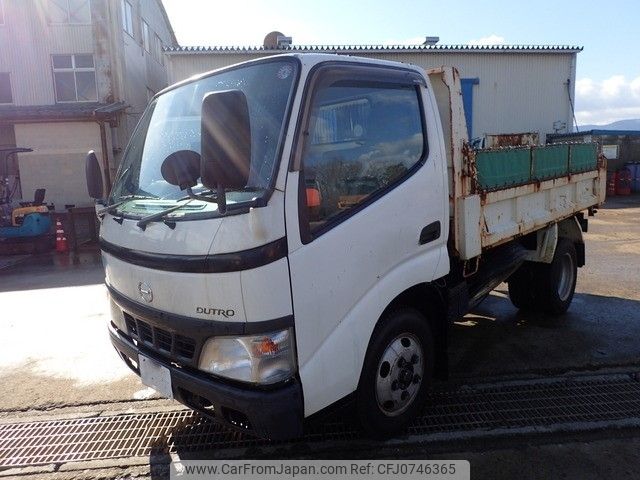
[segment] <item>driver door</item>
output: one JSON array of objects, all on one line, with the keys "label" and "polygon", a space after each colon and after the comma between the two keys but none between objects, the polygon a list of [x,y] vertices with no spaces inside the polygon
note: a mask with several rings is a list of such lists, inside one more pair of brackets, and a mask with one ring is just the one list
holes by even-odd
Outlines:
[{"label": "driver door", "polygon": [[425,100],[431,105],[431,97],[425,94],[424,80],[414,71],[358,65],[336,67],[330,64],[317,70],[302,123],[292,171],[287,182],[287,224],[290,270],[300,374],[305,394],[305,414],[309,415],[355,390],[371,333],[380,315],[395,296],[415,284],[433,280],[448,264],[439,262],[446,250],[448,215],[445,179],[436,125],[427,125],[424,110]]}]

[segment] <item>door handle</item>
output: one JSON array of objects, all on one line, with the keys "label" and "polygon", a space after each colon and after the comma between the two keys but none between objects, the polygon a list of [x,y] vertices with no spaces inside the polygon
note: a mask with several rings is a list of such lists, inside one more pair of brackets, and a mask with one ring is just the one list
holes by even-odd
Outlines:
[{"label": "door handle", "polygon": [[421,230],[419,240],[419,244],[422,245],[433,241],[439,238],[441,234],[441,225],[440,221],[436,221],[426,226]]}]

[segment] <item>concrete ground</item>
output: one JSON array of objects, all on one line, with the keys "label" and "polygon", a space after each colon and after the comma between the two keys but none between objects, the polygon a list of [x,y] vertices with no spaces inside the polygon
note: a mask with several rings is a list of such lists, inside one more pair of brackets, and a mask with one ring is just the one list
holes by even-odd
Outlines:
[{"label": "concrete ground", "polygon": [[[144,387],[116,355],[107,338],[108,308],[99,253],[87,252],[78,255],[37,255],[0,270],[0,381],[4,395],[0,396],[0,422],[12,422],[28,418],[75,413],[89,414],[111,408],[133,411],[144,408],[165,408],[179,405],[167,400],[156,400],[153,391]],[[612,367],[640,368],[640,243],[640,195],[613,199],[591,219],[587,235],[587,265],[580,270],[576,295],[568,314],[559,318],[522,313],[512,307],[503,284],[473,313],[454,325],[451,337],[450,364],[452,381],[463,382],[489,377],[526,377]],[[453,458],[470,458],[480,471],[487,473],[500,469],[493,478],[514,478],[519,467],[529,471],[521,478],[534,478],[533,472],[548,472],[574,454],[575,463],[563,470],[565,478],[597,478],[604,474],[629,478],[628,466],[608,464],[598,471],[601,456],[613,452],[629,454],[640,436],[631,443],[627,440],[603,439],[544,445],[520,445],[487,451],[448,451]],[[397,456],[428,457],[429,451],[395,452]],[[636,459],[633,468],[640,467]]]},{"label": "concrete ground", "polygon": [[99,252],[90,252],[77,255],[61,255],[55,254],[34,256],[14,267],[0,271],[0,383],[5,394],[0,397],[0,418],[10,416],[12,412],[43,410],[62,407],[145,399],[155,395],[150,389],[146,389],[116,355],[107,337],[108,305]]},{"label": "concrete ground", "polygon": [[640,233],[640,195],[629,197],[614,197],[593,217],[589,217],[589,231],[585,234],[586,248],[586,266],[580,269],[574,298],[568,313],[559,318],[517,311],[508,298],[506,284],[500,285],[474,312],[455,324],[450,353],[450,367],[454,376],[473,377],[490,375],[547,373],[589,369],[606,366],[640,365]]}]

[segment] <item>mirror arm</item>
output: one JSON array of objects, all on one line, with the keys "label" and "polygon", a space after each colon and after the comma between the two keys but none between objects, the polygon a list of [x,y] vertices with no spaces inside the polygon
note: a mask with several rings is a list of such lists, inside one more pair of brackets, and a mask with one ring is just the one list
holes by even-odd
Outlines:
[{"label": "mirror arm", "polygon": [[211,203],[218,203],[218,201],[216,198],[212,198],[201,195],[194,194],[191,187],[187,187],[186,191],[189,198],[203,201]]},{"label": "mirror arm", "polygon": [[221,215],[225,215],[227,211],[226,194],[225,189],[223,184],[219,183],[218,182],[217,189],[217,194],[218,210]]},{"label": "mirror arm", "polygon": [[218,185],[216,193],[216,198],[212,198],[201,195],[194,194],[191,187],[188,187],[186,190],[189,198],[218,204],[218,210],[221,215],[225,215],[227,211],[226,196],[225,190],[223,185],[219,184]]}]

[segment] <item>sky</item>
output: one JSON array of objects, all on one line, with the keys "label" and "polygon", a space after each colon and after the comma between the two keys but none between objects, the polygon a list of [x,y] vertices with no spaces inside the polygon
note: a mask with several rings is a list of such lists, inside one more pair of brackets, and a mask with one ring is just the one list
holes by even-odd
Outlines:
[{"label": "sky", "polygon": [[250,0],[163,0],[179,43],[184,46],[260,46],[266,33],[277,30],[293,38],[293,44],[350,45],[373,44],[421,44],[427,35],[440,37],[440,44],[544,44],[581,46],[585,49],[578,54],[575,105],[578,124],[604,124],[623,119],[640,118],[640,0],[610,0],[606,2],[583,0],[539,0],[528,2],[513,0],[457,0],[447,1],[371,0],[367,1],[331,0],[264,1]]}]

